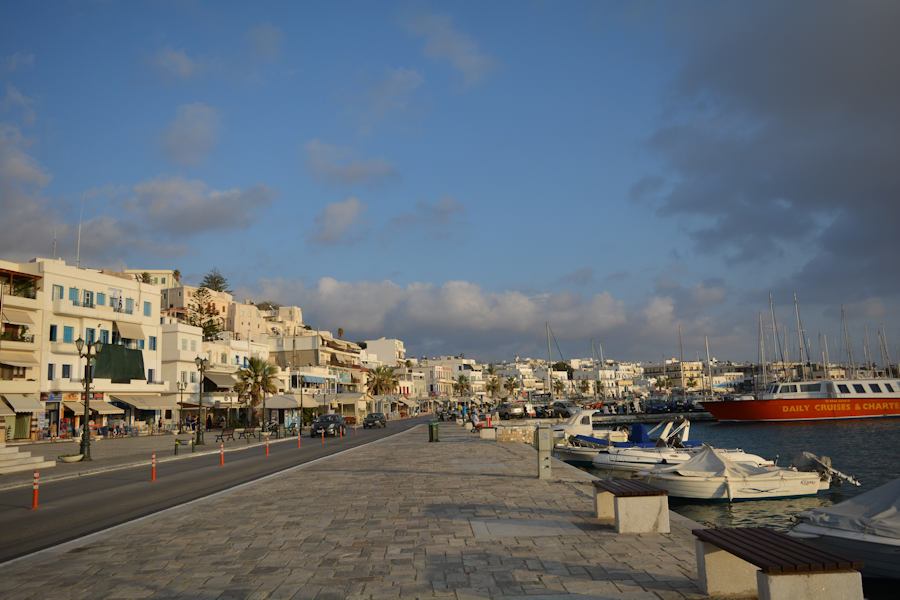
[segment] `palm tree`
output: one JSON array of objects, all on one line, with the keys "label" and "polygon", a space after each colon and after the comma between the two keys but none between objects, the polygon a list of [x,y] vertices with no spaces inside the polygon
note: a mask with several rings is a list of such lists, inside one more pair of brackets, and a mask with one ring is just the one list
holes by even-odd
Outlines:
[{"label": "palm tree", "polygon": [[399,384],[399,381],[394,371],[395,367],[385,366],[380,366],[368,372],[367,388],[370,394],[375,395],[381,395],[394,393]]},{"label": "palm tree", "polygon": [[498,378],[493,375],[485,384],[485,389],[490,395],[493,400],[498,392],[499,392],[501,388],[501,384]]},{"label": "palm tree", "polygon": [[555,379],[552,384],[553,388],[557,395],[562,395],[565,388],[565,386],[561,380]]},{"label": "palm tree", "polygon": [[[238,373],[239,381],[235,386],[235,392],[249,396],[250,406],[254,409],[262,403],[262,411],[265,412],[265,394],[277,392],[277,379],[278,367],[264,359],[253,357],[249,359],[247,367],[242,369]],[[261,414],[259,419],[260,424],[265,415]]]},{"label": "palm tree", "polygon": [[518,380],[514,377],[508,377],[505,382],[503,386],[506,389],[508,397],[509,396],[513,395],[515,391],[519,386]]},{"label": "palm tree", "polygon": [[582,395],[586,395],[590,388],[590,384],[588,380],[581,380],[578,385],[579,385],[579,390]]},{"label": "palm tree", "polygon": [[337,330],[337,334],[339,339],[342,339],[344,334],[344,329],[341,327],[340,326]]},{"label": "palm tree", "polygon": [[457,379],[453,384],[454,391],[458,396],[462,396],[467,394],[471,387],[468,376],[463,375],[459,375]]}]

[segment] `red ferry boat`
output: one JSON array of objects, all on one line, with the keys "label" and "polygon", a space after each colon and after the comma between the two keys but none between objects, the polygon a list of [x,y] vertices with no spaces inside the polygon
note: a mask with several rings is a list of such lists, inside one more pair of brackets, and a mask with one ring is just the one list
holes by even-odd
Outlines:
[{"label": "red ferry boat", "polygon": [[738,421],[794,421],[846,419],[888,417],[900,417],[900,379],[868,379],[836,380],[803,381],[771,384],[758,399],[739,399],[702,402],[703,407],[719,421],[731,422]]}]

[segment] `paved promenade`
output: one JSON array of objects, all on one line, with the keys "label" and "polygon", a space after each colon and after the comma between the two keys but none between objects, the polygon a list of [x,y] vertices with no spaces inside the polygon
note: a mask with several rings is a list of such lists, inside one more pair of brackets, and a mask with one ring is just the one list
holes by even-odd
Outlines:
[{"label": "paved promenade", "polygon": [[4,599],[83,598],[458,598],[701,598],[693,580],[695,566],[689,521],[673,514],[672,535],[619,536],[592,520],[592,491],[586,474],[556,462],[553,471],[562,481],[544,482],[536,479],[536,457],[530,446],[482,441],[453,424],[441,424],[441,443],[429,444],[424,426],[186,506],[182,506],[2,567]]}]

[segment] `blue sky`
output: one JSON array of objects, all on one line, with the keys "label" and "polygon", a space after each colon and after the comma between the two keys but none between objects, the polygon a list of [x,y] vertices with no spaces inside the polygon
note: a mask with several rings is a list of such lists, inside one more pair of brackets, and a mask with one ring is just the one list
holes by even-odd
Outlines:
[{"label": "blue sky", "polygon": [[[891,35],[878,24],[896,22],[892,3],[862,3],[849,26],[841,4],[696,4],[584,2],[328,3],[76,2],[0,4],[0,189],[3,211],[17,228],[0,242],[0,254],[11,259],[49,254],[55,233],[62,257],[72,258],[80,203],[85,203],[83,257],[91,266],[178,267],[190,282],[215,265],[243,296],[300,304],[316,326],[346,329],[350,338],[401,335],[415,355],[459,351],[494,359],[540,353],[544,320],[551,320],[566,355],[586,355],[594,338],[613,356],[652,359],[675,352],[679,323],[694,354],[706,334],[720,357],[750,358],[756,356],[756,317],[772,288],[785,312],[792,290],[800,293],[808,337],[840,331],[834,315],[845,302],[860,334],[865,323],[898,338],[896,284],[875,285],[881,257],[896,256],[897,242],[890,238],[870,249],[871,236],[848,237],[877,228],[894,213],[896,176],[872,183],[871,162],[857,158],[890,156],[896,142],[875,140],[895,126],[896,86],[883,84]],[[883,216],[840,229],[859,203]],[[832,266],[854,281],[827,281]]]}]

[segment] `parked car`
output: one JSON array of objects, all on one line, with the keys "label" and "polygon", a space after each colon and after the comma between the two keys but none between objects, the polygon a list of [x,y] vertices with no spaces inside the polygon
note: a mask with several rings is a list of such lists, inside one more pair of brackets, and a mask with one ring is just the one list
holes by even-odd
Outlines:
[{"label": "parked car", "polygon": [[549,405],[536,405],[535,408],[536,418],[553,418],[554,415],[552,407]]},{"label": "parked car", "polygon": [[311,427],[310,434],[311,437],[321,436],[324,431],[324,435],[333,436],[343,435],[345,432],[345,422],[342,416],[335,414],[326,414],[316,418]]},{"label": "parked car", "polygon": [[579,409],[575,404],[565,401],[555,401],[551,406],[553,415],[554,417],[563,418],[568,418],[576,414]]},{"label": "parked car", "polygon": [[518,403],[508,403],[502,403],[498,411],[500,419],[504,419],[507,420],[513,418],[524,418],[525,414],[525,409],[523,405]]},{"label": "parked car", "polygon": [[367,414],[363,421],[363,428],[369,428],[378,427],[382,428],[386,427],[386,418],[384,413],[377,412],[379,413],[371,413]]}]

